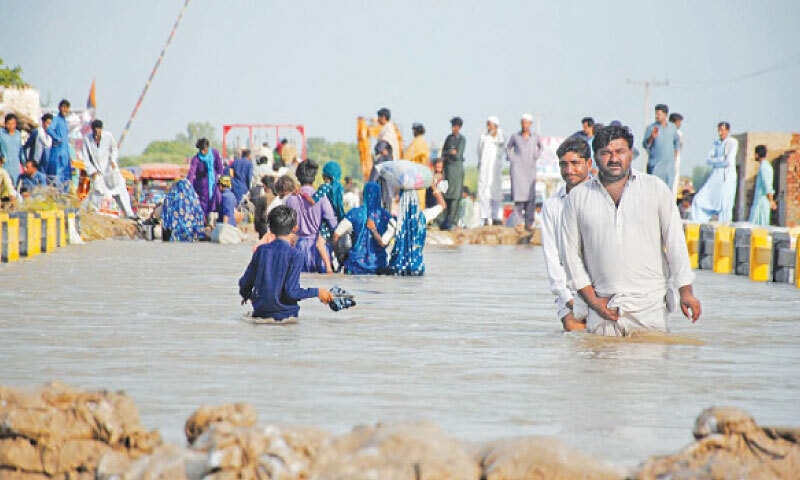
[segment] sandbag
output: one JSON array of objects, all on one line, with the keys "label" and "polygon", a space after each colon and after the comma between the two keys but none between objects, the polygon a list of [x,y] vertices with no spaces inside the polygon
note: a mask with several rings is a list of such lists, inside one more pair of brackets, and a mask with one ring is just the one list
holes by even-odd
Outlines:
[{"label": "sandbag", "polygon": [[427,166],[419,164],[406,160],[394,160],[375,165],[380,177],[384,178],[388,185],[395,189],[406,190],[418,190],[428,188],[432,183],[432,172]]},{"label": "sandbag", "polygon": [[215,243],[226,244],[236,244],[241,243],[243,236],[242,232],[236,227],[226,223],[217,223],[211,235],[211,241]]}]

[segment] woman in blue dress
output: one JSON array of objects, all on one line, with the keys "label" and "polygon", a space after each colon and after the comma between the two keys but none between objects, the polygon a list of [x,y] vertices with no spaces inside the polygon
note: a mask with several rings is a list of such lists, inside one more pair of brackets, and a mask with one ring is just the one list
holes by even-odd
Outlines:
[{"label": "woman in blue dress", "polygon": [[204,212],[194,188],[187,179],[181,179],[173,184],[166,196],[162,205],[162,212],[161,216],[163,241],[180,242],[192,242],[196,239],[204,236]]},{"label": "woman in blue dress", "polygon": [[344,270],[346,274],[365,275],[371,275],[385,273],[387,266],[387,253],[385,247],[391,237],[389,236],[385,242],[383,237],[389,228],[392,220],[389,212],[381,207],[381,188],[376,182],[367,182],[364,187],[364,196],[362,206],[350,210],[339,224],[333,236],[334,243],[338,242],[340,237],[352,233],[352,246],[348,256],[344,263]]}]

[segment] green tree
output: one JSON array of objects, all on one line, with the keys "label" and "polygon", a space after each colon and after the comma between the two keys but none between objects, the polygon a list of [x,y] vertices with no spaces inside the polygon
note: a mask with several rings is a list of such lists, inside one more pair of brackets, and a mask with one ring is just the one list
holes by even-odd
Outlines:
[{"label": "green tree", "polygon": [[342,175],[352,177],[357,180],[361,181],[361,174],[360,161],[358,153],[357,144],[353,142],[339,142],[331,143],[320,137],[311,137],[307,139],[307,156],[315,161],[322,166],[329,161],[335,161],[339,163],[342,169]]},{"label": "green tree", "polygon": [[193,148],[197,140],[201,138],[207,138],[213,148],[220,148],[220,141],[217,137],[217,132],[215,127],[209,122],[190,122],[187,127],[185,132],[178,133],[175,137],[175,141],[176,141]]},{"label": "green tree", "polygon": [[20,66],[12,67],[8,67],[4,66],[4,61],[0,57],[0,86],[9,87],[16,87],[21,88],[27,85],[23,80],[21,76],[22,70]]},{"label": "green tree", "polygon": [[695,190],[695,191],[699,191],[705,183],[711,173],[712,168],[708,166],[698,165],[693,168],[692,173],[692,184]]}]

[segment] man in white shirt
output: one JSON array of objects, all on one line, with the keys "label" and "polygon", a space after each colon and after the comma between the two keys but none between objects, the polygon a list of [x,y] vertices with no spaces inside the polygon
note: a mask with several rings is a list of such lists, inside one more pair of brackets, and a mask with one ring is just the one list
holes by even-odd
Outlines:
[{"label": "man in white shirt", "polygon": [[378,118],[378,122],[381,126],[376,142],[385,141],[390,145],[392,158],[393,160],[402,158],[402,153],[400,147],[396,129],[394,124],[391,120],[391,111],[386,108],[382,108],[377,112]]},{"label": "man in white shirt", "polygon": [[500,210],[503,197],[502,184],[502,171],[503,167],[502,160],[504,153],[505,138],[502,131],[499,127],[499,119],[493,115],[487,118],[487,130],[480,138],[478,146],[478,169],[479,173],[477,197],[479,202],[480,218],[485,225],[502,224],[502,216]]},{"label": "man in white shirt", "polygon": [[592,163],[589,144],[582,138],[574,136],[565,140],[557,149],[560,172],[565,184],[544,202],[541,221],[542,243],[551,292],[555,295],[559,318],[565,331],[582,330],[586,328],[586,318],[588,314],[588,307],[576,293],[568,288],[566,274],[561,263],[559,252],[562,214],[568,193],[574,188],[588,179]]},{"label": "man in white shirt", "polygon": [[589,307],[587,332],[608,336],[626,336],[638,330],[666,332],[668,315],[677,308],[676,289],[680,292],[679,304],[684,315],[695,323],[701,315],[701,305],[691,289],[694,276],[691,270],[680,217],[670,188],[658,178],[631,169],[633,136],[627,127],[611,126],[597,130],[593,144],[599,175],[573,189],[567,197],[562,218],[562,260],[570,288],[580,294]]},{"label": "man in white shirt", "polygon": [[83,148],[83,156],[85,163],[86,173],[92,180],[92,187],[89,197],[89,203],[97,211],[105,195],[111,195],[128,218],[137,218],[132,210],[130,199],[125,180],[122,176],[117,164],[118,152],[116,141],[111,133],[103,131],[103,121],[95,120],[91,123],[92,133],[84,137]]}]

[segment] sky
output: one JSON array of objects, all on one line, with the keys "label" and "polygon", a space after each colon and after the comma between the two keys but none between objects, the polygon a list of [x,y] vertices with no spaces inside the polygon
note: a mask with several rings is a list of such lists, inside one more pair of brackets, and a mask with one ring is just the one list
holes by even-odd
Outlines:
[{"label": "sky", "polygon": [[[220,129],[223,123],[303,123],[309,136],[320,136],[332,141],[354,141],[357,116],[373,117],[378,108],[388,106],[408,141],[412,122],[423,122],[428,140],[440,145],[449,131],[449,119],[457,114],[464,119],[468,163],[476,163],[477,140],[489,115],[497,115],[507,135],[519,128],[519,116],[527,111],[539,117],[542,135],[567,136],[580,128],[580,118],[590,116],[604,124],[616,119],[631,126],[639,144],[644,124],[644,87],[627,81],[670,81],[668,86],[652,87],[650,107],[662,102],[684,116],[684,172],[703,162],[722,119],[731,122],[733,134],[748,131],[800,132],[798,81],[800,74],[800,1],[680,0],[655,2],[642,0],[484,1],[407,0],[403,2],[350,1],[192,0],[122,147],[121,154],[139,154],[151,140],[171,139],[191,121],[209,121]],[[23,77],[54,105],[62,98],[70,99],[74,107],[84,105],[93,79],[97,82],[97,110],[107,129],[119,138],[185,0],[83,1],[58,2],[33,0],[24,2],[3,1],[0,55],[7,65],[23,67]]]}]

